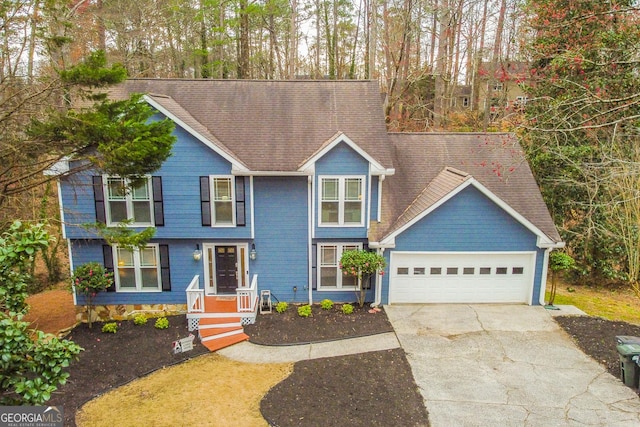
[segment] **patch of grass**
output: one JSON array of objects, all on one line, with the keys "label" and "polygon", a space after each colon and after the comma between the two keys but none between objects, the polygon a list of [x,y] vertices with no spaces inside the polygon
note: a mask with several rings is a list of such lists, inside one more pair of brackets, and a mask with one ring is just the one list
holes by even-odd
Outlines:
[{"label": "patch of grass", "polygon": [[[588,314],[594,316],[598,316],[606,319],[622,321],[635,324],[640,324],[640,300],[632,291],[624,289],[619,289],[595,288],[586,286],[572,285],[573,293],[567,290],[568,286],[563,284],[559,284],[555,298],[554,305],[573,305]],[[547,291],[546,297],[547,301],[549,295]]]},{"label": "patch of grass", "polygon": [[[212,423],[218,425],[266,426],[259,409],[259,403],[268,390],[288,376],[292,371],[292,364],[249,364],[233,361],[215,354],[209,354],[179,365],[164,369],[107,393],[87,403],[78,413],[76,419],[78,426],[89,426],[94,427],[120,425],[204,425]],[[203,400],[202,389],[215,398]]]}]

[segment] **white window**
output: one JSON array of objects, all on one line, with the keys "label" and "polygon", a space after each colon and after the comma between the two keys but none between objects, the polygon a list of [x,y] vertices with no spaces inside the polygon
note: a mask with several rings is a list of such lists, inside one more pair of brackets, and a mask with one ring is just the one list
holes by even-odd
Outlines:
[{"label": "white window", "polygon": [[318,290],[355,290],[357,286],[357,278],[353,276],[344,275],[340,267],[340,260],[344,251],[351,250],[358,250],[362,249],[362,244],[322,244],[318,246],[318,262],[319,266],[318,279]]},{"label": "white window", "polygon": [[320,177],[320,225],[355,226],[363,225],[364,219],[364,177]]},{"label": "white window", "polygon": [[122,292],[138,292],[161,291],[161,278],[158,245],[151,244],[141,249],[129,249],[118,247],[114,247],[114,264],[115,272],[116,290]]},{"label": "white window", "polygon": [[129,185],[129,181],[123,178],[115,177],[107,177],[103,180],[105,183],[107,225],[115,225],[126,220],[131,221],[131,226],[153,226],[153,204],[152,189],[150,178],[146,178],[139,186],[133,188]]},{"label": "white window", "polygon": [[211,226],[235,226],[235,192],[233,182],[233,178],[229,176],[210,176],[211,182],[212,218]]}]

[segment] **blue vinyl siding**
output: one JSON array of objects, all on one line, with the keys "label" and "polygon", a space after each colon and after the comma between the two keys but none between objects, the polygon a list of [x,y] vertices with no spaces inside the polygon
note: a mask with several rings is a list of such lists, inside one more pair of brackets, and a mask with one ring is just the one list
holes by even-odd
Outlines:
[{"label": "blue vinyl siding", "polygon": [[199,177],[213,175],[231,175],[231,164],[226,160],[186,132],[181,128],[177,127],[175,132],[178,137],[172,155],[155,174],[163,177],[163,191],[165,222],[165,227],[158,227],[156,237],[161,238],[187,238],[191,237],[225,239],[250,239],[251,225],[250,221],[249,178],[245,179],[246,226],[236,227],[216,227],[202,226],[200,198],[200,188]]},{"label": "blue vinyl siding", "polygon": [[[196,274],[203,275],[203,263],[194,261],[192,256],[197,241],[191,240],[172,241],[155,239],[151,243],[165,244],[169,245],[169,260],[171,280],[171,291],[157,292],[103,292],[98,294],[94,301],[97,305],[118,304],[186,304],[186,288]],[[75,267],[90,261],[103,263],[103,255],[102,248],[105,242],[97,240],[72,240],[72,253]],[[78,305],[84,304],[82,298],[78,296]],[[201,288],[204,283],[201,279]]]},{"label": "blue vinyl siding", "polygon": [[60,180],[62,206],[64,218],[66,237],[71,239],[86,238],[93,238],[96,236],[82,227],[83,224],[89,224],[97,222],[92,182],[92,173],[89,171],[84,171]]},{"label": "blue vinyl siding", "polygon": [[[320,303],[324,299],[329,299],[334,302],[341,303],[351,303],[357,306],[357,298],[356,291],[319,291],[313,290],[313,303]],[[373,302],[375,297],[374,292],[375,288],[373,285],[371,289],[367,290],[365,301],[368,303]]]},{"label": "blue vinyl siding", "polygon": [[[245,180],[246,226],[230,227],[216,227],[202,226],[199,176],[220,175],[231,175],[231,166],[229,162],[178,126],[173,133],[178,137],[171,156],[153,176],[162,176],[164,218],[166,224],[162,227],[157,227],[155,237],[159,239],[168,238],[176,238],[249,239],[251,234],[250,211],[251,207],[249,178]],[[72,239],[96,237],[77,225],[96,222],[96,218],[93,191],[90,172],[85,172],[62,180],[62,197],[65,215],[67,237]]]},{"label": "blue vinyl siding", "polygon": [[[537,236],[526,228],[474,187],[469,186],[444,204],[396,237],[396,248],[385,250],[385,256],[388,265],[390,260],[390,251],[458,251],[462,252],[479,251],[528,251],[537,253],[532,304],[538,304],[544,251],[536,247]],[[389,276],[387,267],[383,281],[383,303],[388,303]]]},{"label": "blue vinyl siding", "polygon": [[257,254],[256,260],[251,262],[251,275],[258,274],[259,289],[269,289],[278,300],[290,302],[294,300],[293,286],[297,286],[295,300],[299,302],[308,302],[308,211],[307,207],[308,193],[308,182],[306,177],[293,178],[269,177],[254,177],[255,216],[255,242]]},{"label": "blue vinyl siding", "polygon": [[[316,200],[314,201],[316,208],[315,233],[315,237],[320,238],[340,238],[344,239],[355,238],[365,238],[367,235],[366,222],[369,212],[367,211],[368,205],[366,198],[369,192],[368,185],[369,163],[355,151],[345,143],[340,143],[316,162],[315,169]],[[365,183],[363,193],[365,199],[364,206],[364,226],[360,227],[318,227],[320,213],[319,202],[321,195],[321,186],[318,175],[332,175],[336,176],[357,175],[365,177]]]}]

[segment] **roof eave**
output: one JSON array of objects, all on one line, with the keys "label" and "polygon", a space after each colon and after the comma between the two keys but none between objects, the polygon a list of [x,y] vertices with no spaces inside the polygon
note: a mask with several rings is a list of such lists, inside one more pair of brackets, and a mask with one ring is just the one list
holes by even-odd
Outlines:
[{"label": "roof eave", "polygon": [[164,115],[184,129],[189,133],[208,147],[210,148],[226,160],[230,162],[233,170],[249,172],[249,168],[237,159],[230,155],[224,150],[219,147],[214,141],[212,141],[194,129],[179,118],[169,110],[157,102],[151,97],[147,95],[143,96],[144,101],[150,104],[155,109]]}]

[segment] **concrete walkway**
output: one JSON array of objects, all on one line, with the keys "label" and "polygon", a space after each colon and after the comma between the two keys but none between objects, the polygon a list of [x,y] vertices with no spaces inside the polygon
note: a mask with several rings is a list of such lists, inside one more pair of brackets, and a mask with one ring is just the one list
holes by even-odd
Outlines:
[{"label": "concrete walkway", "polygon": [[282,346],[266,346],[253,344],[246,341],[217,351],[221,355],[234,360],[250,363],[285,363],[317,358],[341,356],[374,351],[386,350],[401,347],[394,332],[363,337],[310,344]]},{"label": "concrete walkway", "polygon": [[512,305],[393,305],[385,309],[411,365],[414,377],[424,399],[432,427],[471,426],[640,426],[640,400],[634,392],[608,373],[604,368],[578,349],[567,334],[551,319],[552,314],[563,314],[539,307]]}]

